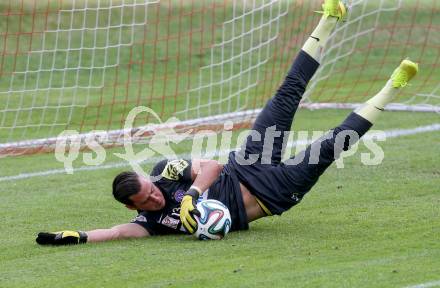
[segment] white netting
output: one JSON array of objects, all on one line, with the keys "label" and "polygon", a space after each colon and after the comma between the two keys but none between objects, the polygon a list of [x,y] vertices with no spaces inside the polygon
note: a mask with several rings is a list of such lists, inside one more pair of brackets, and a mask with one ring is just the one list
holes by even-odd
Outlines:
[{"label": "white netting", "polygon": [[222,33],[221,41],[213,45],[210,52],[210,63],[200,68],[199,80],[196,86],[188,91],[186,102],[186,108],[182,111],[178,111],[177,116],[182,115],[186,118],[191,118],[225,113],[242,110],[249,107],[248,103],[251,89],[255,87],[261,79],[261,68],[269,61],[275,40],[279,37],[280,19],[288,14],[289,2],[273,0],[267,1],[257,1],[233,1],[232,6],[232,13],[231,18],[222,24]]},{"label": "white netting", "polygon": [[[16,129],[22,129],[21,135],[25,137],[29,128],[38,130],[44,126],[51,128],[48,133],[52,134],[56,126],[64,127],[70,125],[75,107],[87,107],[91,95],[99,93],[106,83],[106,74],[110,68],[119,66],[121,49],[128,49],[134,43],[134,32],[137,26],[146,26],[149,5],[159,2],[151,0],[121,1],[73,1],[69,4],[70,8],[61,9],[52,18],[40,19],[34,16],[30,30],[40,32],[30,35],[29,39],[20,39],[22,43],[15,45],[14,49],[26,49],[29,45],[29,50],[25,56],[16,52],[13,73],[6,79],[1,79],[5,84],[1,86],[0,97],[4,103],[0,110],[0,128],[9,129],[9,138]],[[48,21],[56,22],[48,25]],[[10,48],[5,45],[4,50]],[[23,37],[26,32],[22,31]]]},{"label": "white netting", "polygon": [[[246,122],[259,109],[274,92],[289,68],[291,61],[315,26],[319,18],[313,11],[319,10],[321,1],[253,0],[213,0],[207,1],[185,0],[63,0],[57,1],[11,0],[0,4],[0,150],[0,154],[14,154],[12,146],[51,146],[47,139],[55,137],[65,129],[74,129],[85,134],[97,129],[108,131],[108,135],[119,135],[123,130],[125,117],[132,108],[141,105],[152,108],[164,121],[171,116],[176,116],[192,126],[221,123],[227,118]],[[436,36],[440,28],[438,20],[439,4],[436,0],[411,1],[407,0],[352,0],[348,21],[339,25],[322,58],[322,67],[310,84],[306,97],[309,105],[325,103],[324,107],[352,107],[351,103],[362,102],[377,91],[401,60],[407,56],[421,63],[421,73],[393,107],[403,110],[438,109],[440,105],[440,40]],[[136,125],[142,127],[152,120],[148,114],[137,120]]]}]

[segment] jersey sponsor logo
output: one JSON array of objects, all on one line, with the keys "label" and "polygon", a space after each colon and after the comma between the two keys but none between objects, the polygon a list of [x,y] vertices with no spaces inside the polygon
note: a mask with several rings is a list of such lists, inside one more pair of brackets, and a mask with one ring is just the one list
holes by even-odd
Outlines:
[{"label": "jersey sponsor logo", "polygon": [[179,180],[179,177],[183,175],[183,171],[189,166],[188,162],[182,159],[178,160],[173,160],[167,163],[167,164],[161,174],[161,176],[170,180]]},{"label": "jersey sponsor logo", "polygon": [[138,215],[131,221],[134,222],[147,222],[147,218],[143,215]]},{"label": "jersey sponsor logo", "polygon": [[177,219],[173,218],[169,216],[166,216],[161,222],[161,224],[174,229],[177,229],[178,225],[180,221]]},{"label": "jersey sponsor logo", "polygon": [[181,189],[180,189],[174,192],[174,198],[176,202],[180,203],[182,200],[184,196],[185,191]]}]

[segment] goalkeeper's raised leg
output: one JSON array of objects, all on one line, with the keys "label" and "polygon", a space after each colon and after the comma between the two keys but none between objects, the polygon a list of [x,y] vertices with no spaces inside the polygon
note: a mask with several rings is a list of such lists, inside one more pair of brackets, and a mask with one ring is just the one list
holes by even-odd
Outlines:
[{"label": "goalkeeper's raised leg", "polygon": [[348,8],[343,1],[333,0],[326,0],[322,6],[323,11],[318,11],[323,14],[323,15],[320,21],[315,29],[307,40],[302,49],[305,52],[319,62],[320,55],[330,36],[337,24],[337,22],[345,20],[348,12]]},{"label": "goalkeeper's raised leg", "polygon": [[418,72],[418,64],[408,60],[403,60],[395,70],[381,91],[349,115],[341,124],[313,143],[309,147],[299,154],[292,158],[298,157],[305,160],[295,165],[279,165],[278,170],[274,168],[274,174],[268,173],[267,177],[274,179],[280,183],[284,183],[281,187],[277,187],[281,190],[295,191],[292,197],[299,202],[303,197],[313,186],[328,167],[337,159],[343,151],[347,151],[354,144],[369,130],[376,121],[378,117],[385,109],[386,105],[392,101]]},{"label": "goalkeeper's raised leg", "polygon": [[[238,154],[238,158],[249,159],[249,155],[254,154],[260,154],[259,163],[276,165],[280,163],[282,154],[282,147],[285,136],[284,131],[290,131],[295,113],[306,89],[307,85],[319,67],[319,60],[322,50],[338,22],[342,21],[347,15],[347,7],[341,2],[337,0],[326,0],[323,5],[322,17],[316,28],[308,39],[300,52],[295,59],[284,81],[275,94],[267,103],[256,119],[252,129],[261,135],[261,139],[257,141],[250,135],[247,139],[243,148]],[[271,127],[274,127],[274,135],[279,134],[280,136],[274,138],[271,149],[264,149],[266,134]],[[247,178],[249,173],[244,172],[241,176],[244,182],[248,182]],[[249,167],[238,170],[253,170]],[[237,162],[233,158],[231,162]],[[239,165],[241,163],[233,163]]]},{"label": "goalkeeper's raised leg", "polygon": [[[319,65],[320,54],[326,42],[339,21],[343,20],[347,13],[347,8],[342,2],[331,0],[326,0],[323,6],[323,16],[318,25],[295,60],[284,82],[273,98],[269,100],[255,121],[253,129],[261,135],[261,141],[255,141],[250,135],[247,139],[244,148],[238,152],[238,158],[249,159],[250,155],[262,153],[255,165],[240,165],[237,160],[231,158],[240,181],[248,187],[258,200],[266,215],[279,215],[300,202],[306,193],[310,191],[327,168],[339,157],[342,152],[347,150],[369,130],[385,107],[407,84],[418,73],[418,64],[405,59],[393,73],[382,90],[358,109],[349,115],[343,122],[303,151],[288,161],[281,162],[282,154],[282,143],[286,142],[283,135],[278,133],[282,137],[277,137],[276,132],[289,131],[297,108],[308,82],[313,76]],[[266,133],[272,127],[276,127],[272,148],[271,152],[267,152],[264,146]]]}]

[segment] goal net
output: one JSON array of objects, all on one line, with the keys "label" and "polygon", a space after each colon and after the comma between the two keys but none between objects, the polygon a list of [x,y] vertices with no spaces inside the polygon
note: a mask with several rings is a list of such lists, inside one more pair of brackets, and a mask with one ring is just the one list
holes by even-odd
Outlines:
[{"label": "goal net", "polygon": [[[146,137],[162,127],[167,127],[167,119],[174,117],[180,120],[177,128],[183,130],[190,128],[220,130],[227,119],[235,122],[234,128],[249,123],[282,81],[293,59],[319,20],[313,11],[319,10],[321,1],[249,0],[105,0],[60,0],[56,1],[10,0],[0,2],[0,157],[51,150],[58,135],[65,130],[75,130],[85,137],[101,131],[108,145],[118,143],[126,132],[125,119],[134,107],[144,106],[151,108],[154,113],[143,113],[137,116],[129,133],[140,133]],[[351,12],[346,22],[338,26],[322,57],[322,66],[310,84],[303,102],[308,107],[352,107],[375,93],[402,59],[408,57],[421,63],[422,73],[391,108],[407,110],[440,111],[440,49],[438,13],[440,4],[435,0],[349,0]]]}]

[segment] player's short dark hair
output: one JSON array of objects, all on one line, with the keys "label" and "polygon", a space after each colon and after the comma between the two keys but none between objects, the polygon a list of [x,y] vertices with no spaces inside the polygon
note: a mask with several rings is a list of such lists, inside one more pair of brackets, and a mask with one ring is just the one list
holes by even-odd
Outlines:
[{"label": "player's short dark hair", "polygon": [[129,197],[136,194],[141,190],[141,186],[139,181],[138,176],[135,172],[127,171],[128,172],[123,172],[117,175],[114,180],[112,185],[113,191],[113,195],[116,200],[124,204],[129,205],[133,204]]}]

